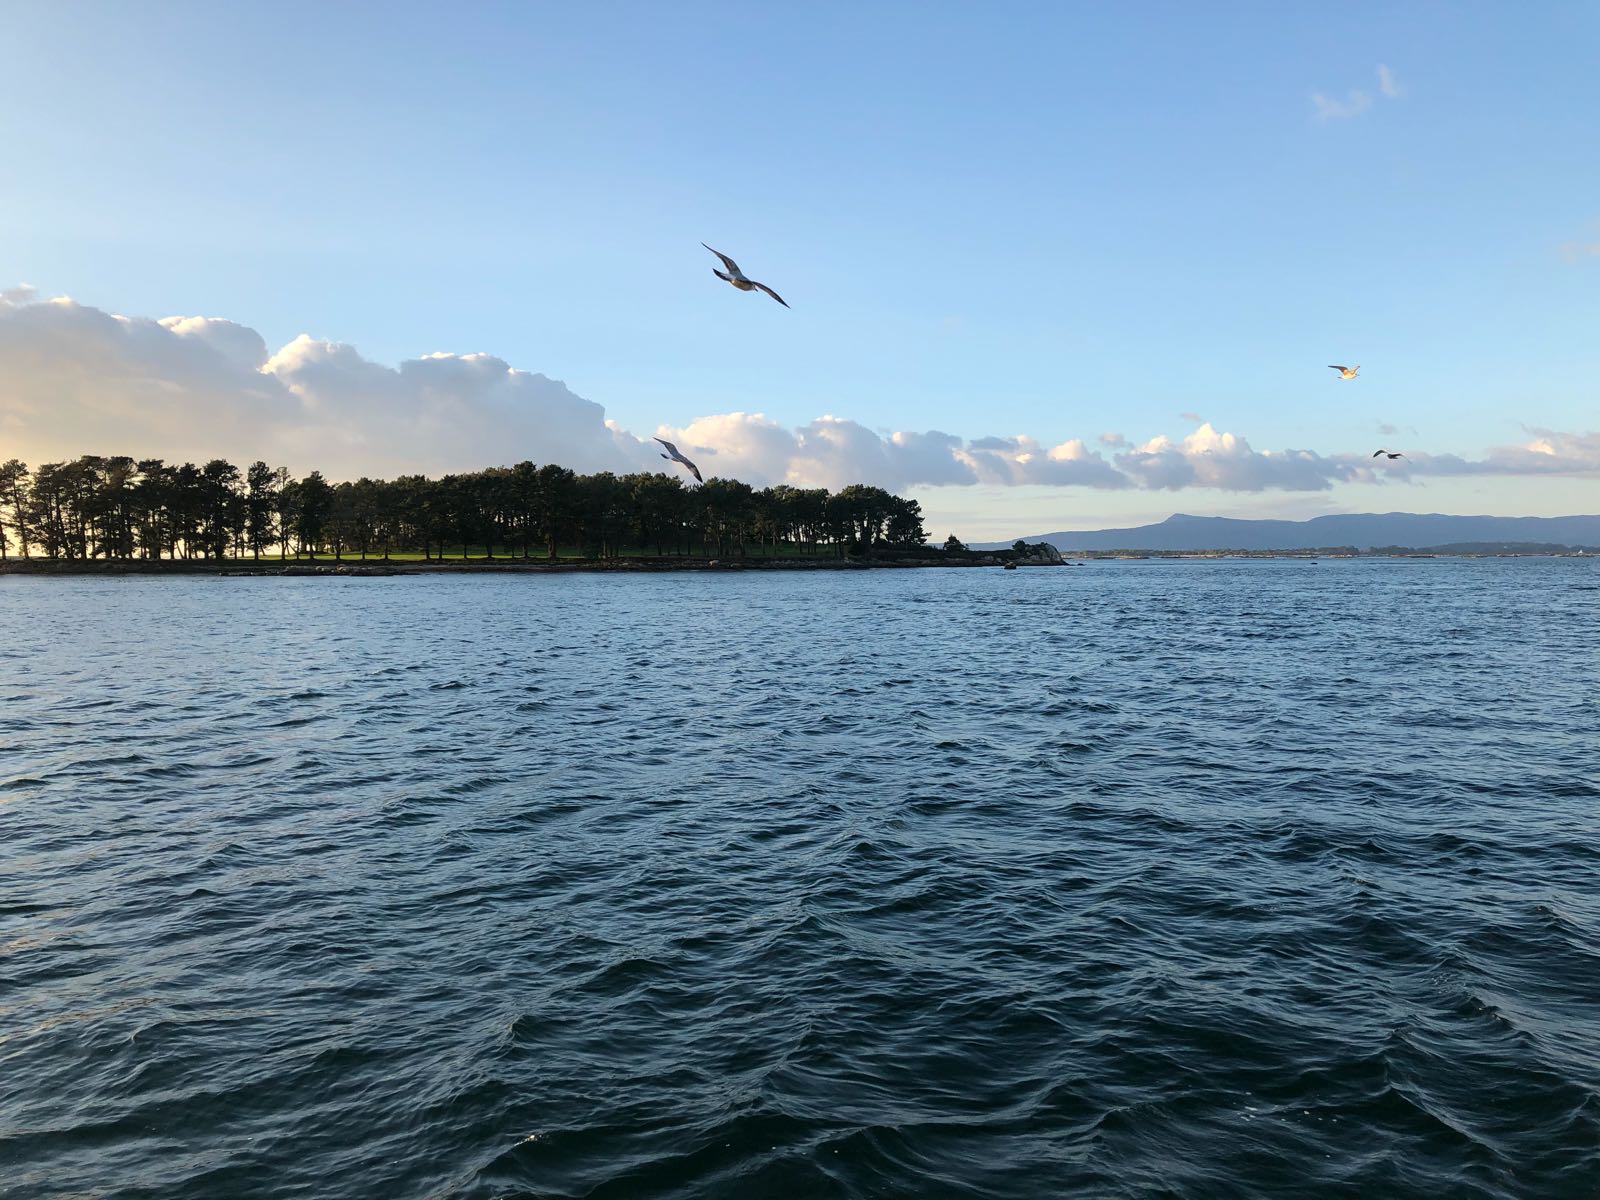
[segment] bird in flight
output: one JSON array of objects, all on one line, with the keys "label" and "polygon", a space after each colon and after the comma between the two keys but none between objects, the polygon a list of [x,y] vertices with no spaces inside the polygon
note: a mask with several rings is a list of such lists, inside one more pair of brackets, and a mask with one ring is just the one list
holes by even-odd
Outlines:
[{"label": "bird in flight", "polygon": [[1353,367],[1349,367],[1341,365],[1329,364],[1330,368],[1340,372],[1340,379],[1347,380],[1356,378],[1360,369],[1359,365]]},{"label": "bird in flight", "polygon": [[659,456],[664,459],[681,463],[693,474],[697,481],[703,483],[703,479],[699,470],[693,462],[679,452],[672,442],[656,437],[655,440],[665,447],[668,452]]},{"label": "bird in flight", "polygon": [[773,290],[765,284],[750,279],[744,275],[734,260],[702,242],[703,246],[719,257],[727,269],[725,273],[714,268],[712,273],[741,291],[761,290],[785,307],[789,307],[785,301]]},{"label": "bird in flight", "polygon": [[1376,458],[1380,456],[1386,456],[1388,460],[1402,459],[1406,457],[1402,452],[1390,452],[1385,449],[1381,449],[1373,453],[1371,457]]}]

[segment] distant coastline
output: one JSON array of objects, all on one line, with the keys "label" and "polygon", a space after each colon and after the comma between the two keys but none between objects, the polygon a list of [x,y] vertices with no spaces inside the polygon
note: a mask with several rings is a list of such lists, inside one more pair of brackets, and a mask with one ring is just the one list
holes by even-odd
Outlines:
[{"label": "distant coastline", "polygon": [[[1409,552],[1488,554],[1557,553],[1586,550],[1592,555],[1600,545],[1600,515],[1576,515],[1560,517],[1500,517],[1393,512],[1378,514],[1330,514],[1301,521],[1192,516],[1178,513],[1155,525],[1082,531],[1057,531],[1027,535],[1026,541],[1044,540],[1071,554],[1181,552],[1204,553],[1290,552],[1319,554]],[[972,548],[982,550],[1003,544],[976,542]]]}]

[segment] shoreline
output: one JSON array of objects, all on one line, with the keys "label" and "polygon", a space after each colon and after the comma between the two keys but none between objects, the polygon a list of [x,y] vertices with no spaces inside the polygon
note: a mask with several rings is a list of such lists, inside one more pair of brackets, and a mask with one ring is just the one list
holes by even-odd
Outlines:
[{"label": "shoreline", "polygon": [[[987,554],[958,559],[931,558],[791,560],[781,559],[632,558],[611,560],[574,560],[560,561],[508,559],[435,560],[426,562],[369,560],[270,561],[158,561],[12,560],[0,565],[0,576],[146,576],[291,577],[382,577],[447,574],[635,573],[668,573],[690,571],[852,571],[886,569],[1004,568],[1007,559]],[[1062,563],[1018,562],[1019,567],[1058,566]]]},{"label": "shoreline", "polygon": [[86,560],[75,558],[11,558],[0,563],[0,576],[119,576],[217,576],[221,578],[386,578],[408,574],[668,574],[683,571],[819,571],[954,570],[982,565],[1009,571],[1038,566],[1085,566],[1089,563],[1146,562],[1343,562],[1373,558],[1588,558],[1588,554],[1530,554],[1513,550],[1496,554],[1441,554],[1435,550],[1392,550],[1375,554],[1319,554],[1305,550],[1092,550],[1071,555],[1018,558],[1008,550],[977,550],[960,555],[897,555],[855,558],[692,558],[688,557],[566,558],[552,562],[546,558],[437,558],[423,562],[369,558],[301,560],[182,560]]},{"label": "shoreline", "polygon": [[977,553],[959,558],[926,557],[800,560],[786,559],[627,558],[611,560],[484,559],[415,561],[351,560],[284,561],[102,561],[33,559],[0,561],[0,576],[129,577],[386,577],[425,575],[606,573],[613,574],[767,571],[829,572],[898,569],[1024,568],[1082,566],[1092,562],[1298,561],[1305,562],[1377,559],[1426,559],[1585,558],[1583,554],[1444,554],[1424,551],[1370,554],[1320,554],[1292,551],[1266,552],[1112,552],[1093,551],[1054,561],[1014,560],[1006,553]]}]

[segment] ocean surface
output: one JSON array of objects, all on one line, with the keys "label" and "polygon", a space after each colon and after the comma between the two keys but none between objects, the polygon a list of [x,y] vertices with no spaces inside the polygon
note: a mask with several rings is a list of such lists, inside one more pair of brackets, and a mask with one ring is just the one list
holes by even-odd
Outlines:
[{"label": "ocean surface", "polygon": [[0,1197],[56,1198],[1059,1197],[1600,1197],[1600,560],[1100,562],[1066,569],[356,579],[0,578]]}]

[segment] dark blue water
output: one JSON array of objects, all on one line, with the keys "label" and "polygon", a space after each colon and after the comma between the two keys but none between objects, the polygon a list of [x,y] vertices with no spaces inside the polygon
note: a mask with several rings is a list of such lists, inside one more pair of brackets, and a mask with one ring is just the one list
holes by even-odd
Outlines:
[{"label": "dark blue water", "polygon": [[1133,563],[1049,571],[357,579],[0,580],[0,1193],[7,1197],[1588,1197],[1600,1194],[1600,563],[1579,560]]}]

